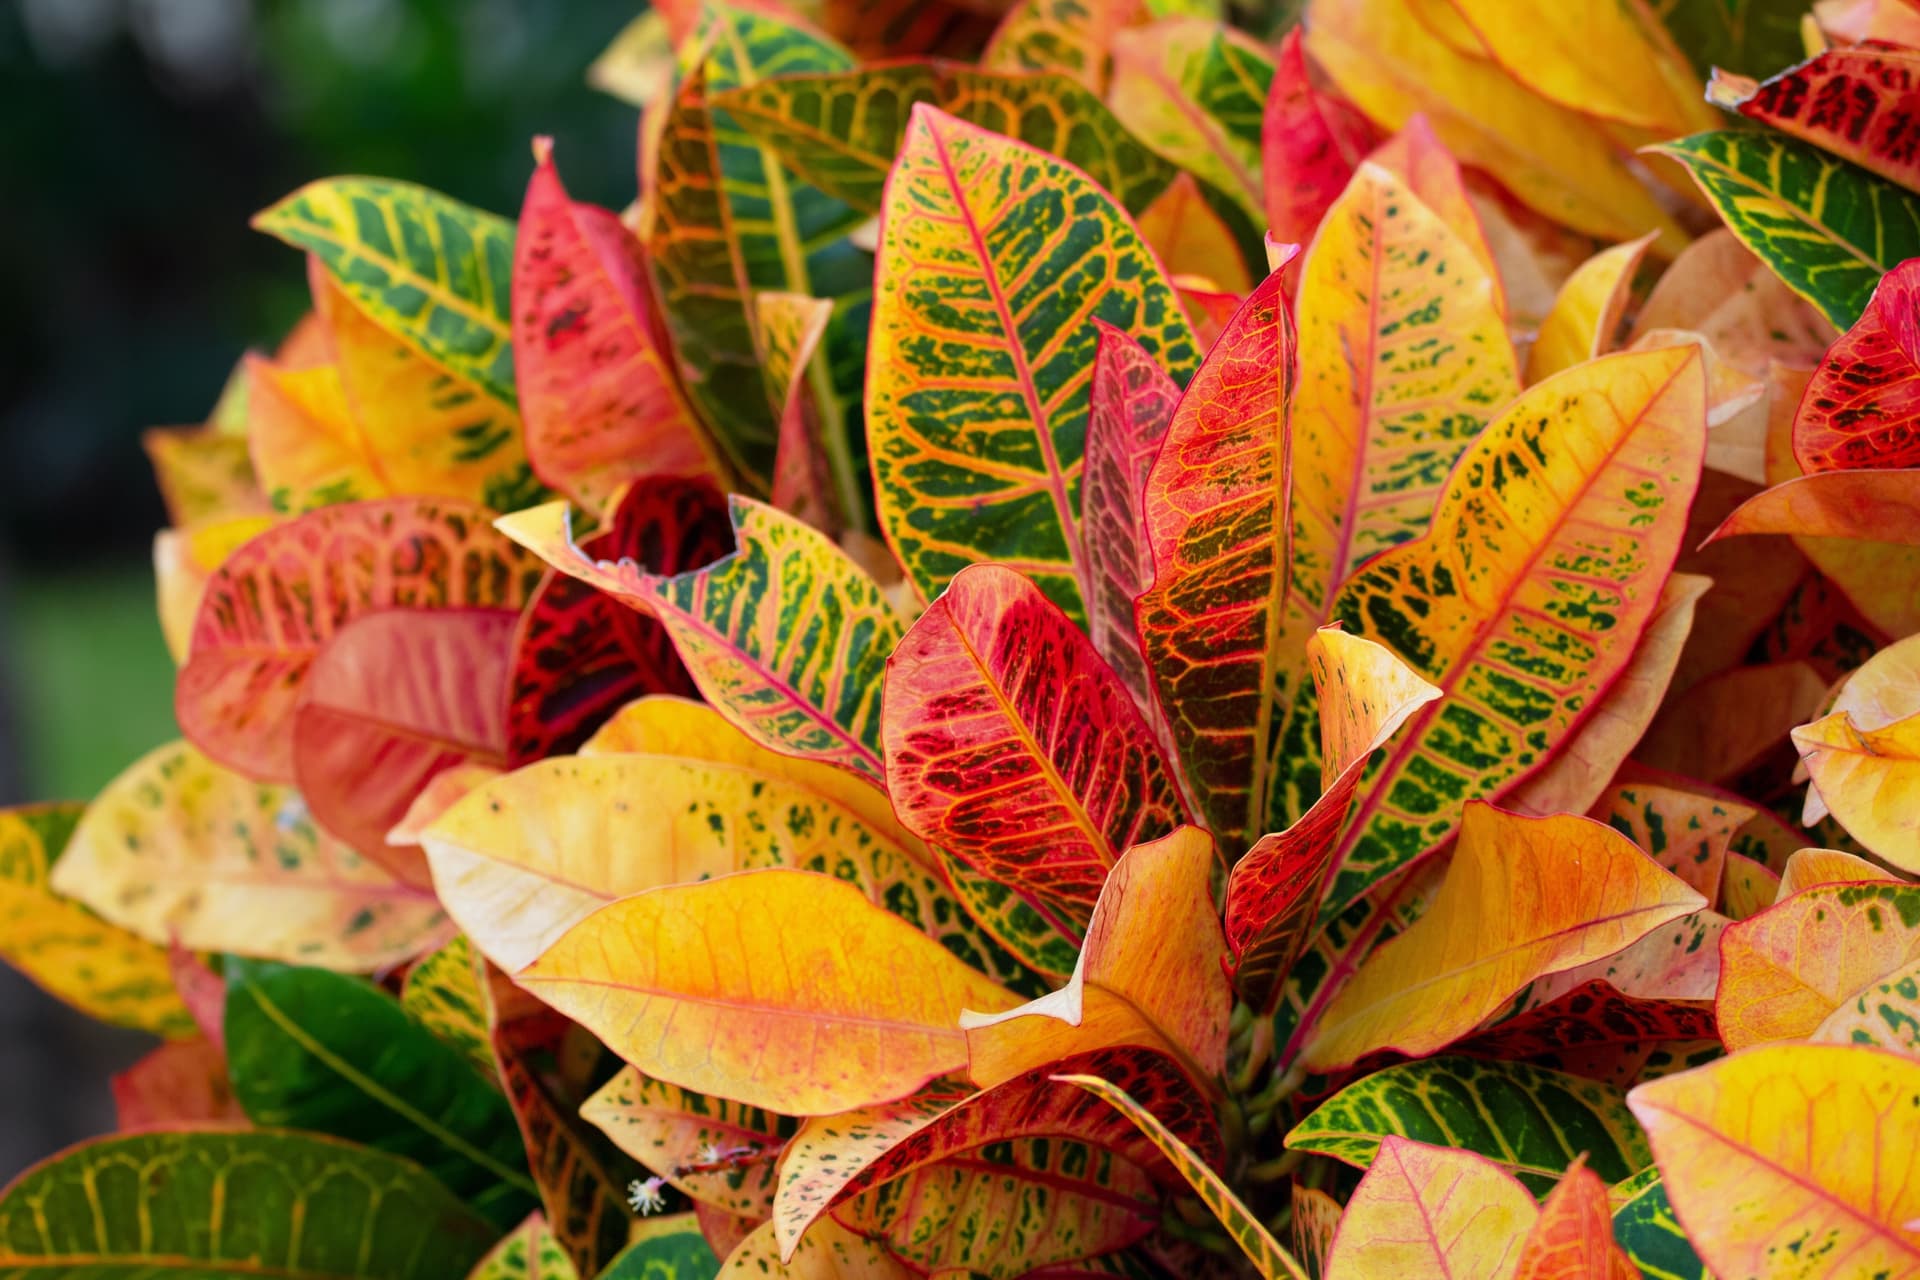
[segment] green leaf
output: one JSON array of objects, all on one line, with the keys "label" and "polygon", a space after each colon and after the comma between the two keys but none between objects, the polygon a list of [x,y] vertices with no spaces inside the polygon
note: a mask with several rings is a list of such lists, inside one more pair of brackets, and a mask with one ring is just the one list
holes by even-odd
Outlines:
[{"label": "green leaf", "polygon": [[1713,1280],[1686,1237],[1670,1204],[1658,1168],[1651,1165],[1613,1188],[1613,1235],[1647,1280]]},{"label": "green leaf", "polygon": [[499,1231],[459,1202],[440,1183],[409,1161],[334,1139],[298,1133],[189,1131],[110,1137],[81,1146],[30,1169],[0,1193],[0,1278],[87,1277],[91,1280],[168,1276],[191,1280],[278,1275],[306,1280],[440,1280],[464,1274],[484,1253]]},{"label": "green leaf", "polygon": [[1735,235],[1787,284],[1841,328],[1848,328],[1860,317],[1882,275],[1900,262],[1920,254],[1920,201],[1900,188],[1807,143],[1780,134],[1751,131],[1722,131],[1694,135],[1651,148],[1685,165]]},{"label": "green leaf", "polygon": [[1330,1155],[1361,1168],[1369,1167],[1383,1136],[1396,1135],[1435,1145],[1461,1148],[1487,1156],[1513,1173],[1536,1194],[1545,1194],[1577,1156],[1586,1152],[1589,1166],[1607,1182],[1618,1182],[1652,1163],[1650,1148],[1621,1091],[1585,1079],[1522,1064],[1451,1057],[1408,1062],[1367,1076],[1329,1099],[1286,1137],[1288,1148]]},{"label": "green leaf", "polygon": [[1760,78],[1799,61],[1806,52],[1799,25],[1808,8],[1805,0],[1651,0],[1651,6],[1703,80],[1717,67]]},{"label": "green leaf", "polygon": [[1121,120],[1161,156],[1229,196],[1253,221],[1265,222],[1261,137],[1265,103],[1276,70],[1272,58],[1251,38],[1214,22],[1179,18],[1118,32],[1113,43],[1113,83],[1109,98]]},{"label": "green leaf", "polygon": [[253,226],[314,255],[372,320],[507,406],[517,408],[511,340],[510,288],[514,241],[514,224],[415,184],[349,176],[312,182],[254,217]]},{"label": "green leaf", "polygon": [[870,66],[836,74],[784,75],[721,96],[716,102],[774,149],[805,179],[870,214],[881,209],[887,176],[904,139],[913,107],[926,102],[957,118],[1017,140],[1075,164],[1135,215],[1171,184],[1177,170],[1138,140],[1101,100],[1082,85],[1060,74],[992,72],[940,60]]},{"label": "green leaf", "polygon": [[408,1017],[397,1002],[362,980],[328,971],[237,959],[228,960],[225,1035],[235,1095],[250,1118],[262,1126],[300,1128],[365,1143],[418,1161],[502,1229],[518,1223],[536,1204],[537,1188],[527,1172],[518,1129],[506,1098],[475,1073],[465,1057]]},{"label": "green leaf", "polygon": [[719,1273],[720,1263],[700,1231],[693,1214],[688,1213],[642,1223],[634,1229],[638,1239],[613,1260],[600,1275],[599,1280],[711,1280]]}]

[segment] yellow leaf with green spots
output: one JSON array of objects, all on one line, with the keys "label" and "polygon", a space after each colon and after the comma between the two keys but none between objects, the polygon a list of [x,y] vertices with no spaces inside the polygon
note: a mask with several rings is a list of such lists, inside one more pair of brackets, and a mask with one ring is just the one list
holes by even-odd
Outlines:
[{"label": "yellow leaf with green spots", "polygon": [[1426,536],[1377,554],[1352,574],[1333,602],[1331,614],[1351,632],[1386,645],[1444,694],[1414,717],[1360,791],[1322,912],[1323,921],[1341,913],[1380,880],[1440,847],[1457,829],[1466,799],[1495,800],[1548,762],[1629,666],[1679,552],[1701,467],[1705,438],[1705,381],[1697,347],[1607,356],[1558,375],[1527,391],[1471,443],[1448,478]]},{"label": "yellow leaf with green spots", "polygon": [[484,1078],[494,1080],[497,1070],[493,1055],[486,1004],[473,947],[465,934],[458,934],[442,946],[424,956],[408,972],[399,998],[402,1008],[441,1041],[460,1051]]},{"label": "yellow leaf with green spots", "polygon": [[623,1151],[690,1198],[751,1220],[764,1220],[772,1212],[776,1183],[776,1164],[799,1121],[725,1098],[700,1094],[647,1076],[627,1066],[594,1093],[581,1107],[581,1116],[597,1127]]},{"label": "yellow leaf with green spots", "polygon": [[739,549],[705,567],[673,576],[652,575],[632,560],[594,561],[572,541],[565,504],[550,504],[498,520],[498,529],[554,567],[662,620],[698,689],[720,712],[762,746],[880,778],[880,703],[885,662],[905,632],[903,620],[878,584],[834,543],[799,519],[737,495],[728,501]]},{"label": "yellow leaf with green spots", "polygon": [[1107,99],[1118,118],[1162,157],[1229,196],[1258,226],[1265,222],[1261,135],[1266,101],[1275,70],[1273,60],[1254,39],[1219,23],[1177,17],[1118,32],[1112,42],[1113,72]]},{"label": "yellow leaf with green spots", "polygon": [[536,1211],[526,1221],[502,1238],[468,1275],[467,1280],[579,1280],[578,1270],[540,1212]]},{"label": "yellow leaf with green spots", "polygon": [[1056,72],[1071,76],[1097,94],[1107,86],[1113,35],[1145,15],[1138,0],[1017,0],[1005,14],[980,59],[983,70],[1015,72]]},{"label": "yellow leaf with green spots", "polygon": [[1651,1166],[1609,1189],[1613,1205],[1613,1230],[1615,1238],[1647,1280],[1712,1280],[1672,1210],[1658,1167]]},{"label": "yellow leaf with green spots", "polygon": [[88,908],[53,891],[48,879],[83,814],[82,805],[48,804],[0,810],[0,957],[53,995],[94,1018],[176,1039],[195,1035],[196,1025],[175,989],[165,948],[105,921]]},{"label": "yellow leaf with green spots", "polygon": [[1920,961],[1911,961],[1867,984],[1834,1009],[1807,1038],[1815,1042],[1877,1046],[1920,1058]]},{"label": "yellow leaf with green spots", "polygon": [[256,216],[254,226],[314,255],[369,319],[509,410],[515,409],[510,300],[514,231],[512,223],[415,184],[372,178],[344,177],[312,182]]},{"label": "yellow leaf with green spots", "polygon": [[1368,1168],[1386,1136],[1475,1151],[1505,1168],[1537,1195],[1547,1191],[1584,1151],[1588,1165],[1608,1183],[1622,1180],[1651,1163],[1651,1151],[1620,1090],[1590,1080],[1521,1063],[1446,1057],[1404,1063],[1369,1075],[1334,1095],[1292,1130],[1285,1140],[1290,1149],[1332,1156],[1360,1168]]},{"label": "yellow leaf with green spots", "polygon": [[1025,573],[1077,621],[1084,621],[1080,486],[1097,318],[1129,333],[1180,383],[1191,373],[1199,352],[1177,297],[1124,212],[1082,174],[1052,157],[922,105],[914,111],[884,206],[867,390],[870,441],[882,528],[918,590],[930,600],[967,564],[993,560]]},{"label": "yellow leaf with green spots", "polygon": [[1883,274],[1920,252],[1920,202],[1903,189],[1803,141],[1770,131],[1740,130],[1697,134],[1660,145],[1653,150],[1684,164],[1733,233],[1787,284],[1838,326],[1845,329],[1859,319]]},{"label": "yellow leaf with green spots", "polygon": [[90,806],[53,871],[51,887],[150,942],[349,971],[369,971],[398,963],[433,945],[449,926],[432,894],[409,887],[317,828],[296,791],[257,783],[214,763],[182,741],[157,748],[111,781]]}]

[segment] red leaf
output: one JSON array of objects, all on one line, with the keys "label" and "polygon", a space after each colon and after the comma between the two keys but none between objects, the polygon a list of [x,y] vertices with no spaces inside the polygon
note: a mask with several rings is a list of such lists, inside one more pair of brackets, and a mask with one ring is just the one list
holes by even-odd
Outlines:
[{"label": "red leaf", "polygon": [[207,1039],[194,1039],[163,1044],[111,1079],[118,1129],[124,1131],[160,1126],[203,1124],[245,1126],[248,1119],[231,1092],[224,1050]]},{"label": "red leaf", "polygon": [[[574,751],[621,705],[648,692],[696,696],[695,688],[661,623],[579,579],[551,570],[523,616],[513,641],[513,669],[507,717],[509,766],[518,767],[534,760]],[[580,551],[595,560],[634,559],[649,572],[670,575],[703,567],[734,549],[725,501],[704,481],[652,476],[635,484],[621,500],[606,529],[581,542]]]},{"label": "red leaf", "polygon": [[1891,469],[1920,467],[1920,356],[1920,258],[1902,263],[1883,277],[1859,320],[1830,347],[1811,379],[1792,423],[1793,454],[1806,473],[1865,468]]},{"label": "red leaf", "polygon": [[963,570],[907,633],[887,664],[882,727],[888,788],[902,822],[923,839],[948,849],[985,875],[1050,900],[1062,914],[1085,920],[1111,867],[1130,846],[1165,834],[1181,821],[1182,803],[1157,740],[1118,676],[1104,663],[1084,634],[1025,577],[1001,565],[976,565]]},{"label": "red leaf", "polygon": [[1616,1051],[1630,1051],[1667,1042],[1716,1039],[1714,1012],[1708,1003],[1635,998],[1623,994],[1603,978],[1594,978],[1548,1002],[1493,1025],[1451,1047],[1449,1052],[1496,1060],[1523,1060],[1545,1067],[1586,1075],[1582,1065]]},{"label": "red leaf", "polygon": [[641,476],[682,474],[724,480],[727,470],[679,390],[653,310],[642,246],[610,211],[569,199],[551,159],[551,141],[535,141],[536,166],[528,187],[517,232],[513,279],[513,349],[528,459],[540,480],[597,511],[604,507],[622,483]]},{"label": "red leaf", "polygon": [[1269,231],[1276,239],[1307,244],[1324,214],[1345,188],[1358,164],[1378,141],[1378,135],[1363,115],[1344,99],[1313,87],[1302,44],[1301,31],[1297,26],[1289,31],[1280,46],[1262,124],[1262,167]]},{"label": "red leaf", "polygon": [[1913,144],[1914,118],[1920,107],[1920,50],[1874,44],[1833,48],[1762,83],[1717,70],[1707,92],[1710,101],[1812,143],[1912,190],[1920,191],[1920,156]]},{"label": "red leaf", "polygon": [[436,774],[460,763],[504,764],[506,743],[504,713],[516,611],[502,609],[391,610],[360,616],[336,633],[316,657],[295,715],[294,762],[296,781],[315,819],[331,834],[408,883],[428,887],[432,880],[418,847],[389,847],[386,836]]}]

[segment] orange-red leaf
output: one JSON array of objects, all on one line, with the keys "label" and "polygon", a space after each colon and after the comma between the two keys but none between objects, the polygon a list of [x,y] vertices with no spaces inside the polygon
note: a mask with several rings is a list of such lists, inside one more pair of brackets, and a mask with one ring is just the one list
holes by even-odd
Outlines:
[{"label": "orange-red leaf", "polygon": [[1920,50],[1880,45],[1827,48],[1807,62],[1788,69],[1761,83],[1717,68],[1707,94],[1715,104],[1809,142],[1911,190],[1920,191],[1920,159],[1912,144],[1913,121],[1920,106]]},{"label": "orange-red leaf", "polygon": [[1825,353],[1793,417],[1793,454],[1806,473],[1863,468],[1893,469],[1920,466],[1920,301],[1920,259],[1899,265],[1882,278],[1860,319]]},{"label": "orange-red leaf", "polygon": [[1299,28],[1290,29],[1280,44],[1262,126],[1262,174],[1269,233],[1280,240],[1304,244],[1310,241],[1326,211],[1345,188],[1359,162],[1373,146],[1378,136],[1362,114],[1338,95],[1321,91],[1312,84]]},{"label": "orange-red leaf", "polygon": [[1640,1280],[1641,1272],[1614,1241],[1611,1208],[1605,1183],[1581,1162],[1569,1170],[1541,1205],[1539,1215],[1523,1244],[1514,1280]]},{"label": "orange-red leaf", "polygon": [[926,841],[947,848],[985,875],[1046,900],[1070,919],[1091,908],[1110,869],[1129,846],[1166,834],[1182,819],[1180,796],[1154,734],[1127,690],[1081,631],[1024,576],[1000,565],[964,568],[907,633],[888,661],[882,728],[888,789],[901,820]]}]

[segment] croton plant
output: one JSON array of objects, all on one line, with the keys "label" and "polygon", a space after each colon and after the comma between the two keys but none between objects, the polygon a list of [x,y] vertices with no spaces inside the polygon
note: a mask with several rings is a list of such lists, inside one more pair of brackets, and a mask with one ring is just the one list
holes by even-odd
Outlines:
[{"label": "croton plant", "polygon": [[1282,31],[1249,35],[1201,0],[676,1],[637,20],[591,74],[640,106],[637,200],[619,214],[572,200],[542,139],[516,223],[395,180],[328,178],[266,209],[256,226],[305,254],[314,309],[272,353],[247,355],[206,425],[147,437],[172,520],[154,554],[181,729],[92,800],[0,812],[0,952],[59,998],[164,1042],[113,1084],[121,1131],[50,1158],[0,1192],[0,1276],[368,1277],[1260,1277],[1661,1278],[1920,1276],[1920,260],[1920,8],[1890,0],[1314,0]]}]

